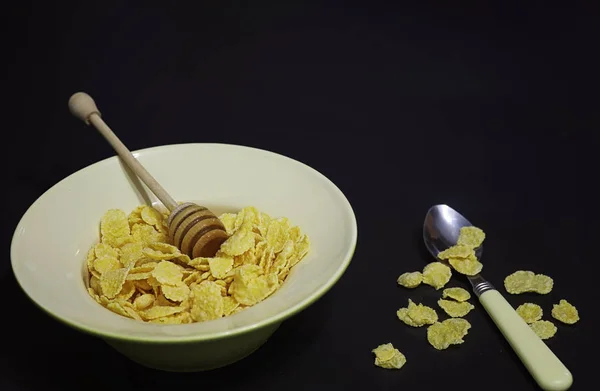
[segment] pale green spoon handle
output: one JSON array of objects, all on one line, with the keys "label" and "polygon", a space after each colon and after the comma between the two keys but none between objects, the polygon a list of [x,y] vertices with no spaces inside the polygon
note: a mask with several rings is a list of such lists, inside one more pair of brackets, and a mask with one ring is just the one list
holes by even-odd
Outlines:
[{"label": "pale green spoon handle", "polygon": [[479,297],[480,302],[540,387],[544,390],[560,391],[569,389],[573,381],[571,373],[543,341],[536,335],[528,324],[519,316],[507,300],[496,289],[484,291]]}]

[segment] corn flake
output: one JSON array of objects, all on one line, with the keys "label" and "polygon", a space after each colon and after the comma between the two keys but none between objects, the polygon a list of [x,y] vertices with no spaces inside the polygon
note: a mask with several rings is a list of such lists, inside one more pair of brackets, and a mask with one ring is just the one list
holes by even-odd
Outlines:
[{"label": "corn flake", "polygon": [[523,303],[517,307],[516,312],[526,323],[530,324],[541,319],[543,315],[543,310],[539,305],[532,303]]},{"label": "corn flake", "polygon": [[114,257],[110,256],[102,256],[104,257],[94,259],[94,268],[98,273],[103,274],[109,271],[118,269],[122,267],[122,266],[118,259]]},{"label": "corn flake", "polygon": [[145,320],[151,320],[172,315],[182,312],[185,308],[175,306],[156,305],[146,310],[139,311],[139,315]]},{"label": "corn flake", "polygon": [[397,349],[390,343],[380,345],[371,352],[375,354],[375,359],[374,364],[382,368],[389,369],[399,369],[403,367],[407,361],[405,356]]},{"label": "corn flake", "polygon": [[483,263],[479,262],[474,254],[470,254],[467,258],[449,258],[448,262],[452,267],[456,271],[461,274],[469,276],[473,276],[479,274],[483,267]]},{"label": "corn flake", "polygon": [[204,281],[192,288],[192,298],[191,316],[194,321],[199,322],[207,321],[217,319],[223,316],[224,308],[223,298],[221,294],[221,287],[215,283],[210,281]]},{"label": "corn flake", "polygon": [[144,310],[150,307],[154,304],[155,298],[156,297],[152,294],[142,294],[135,299],[133,303],[134,307],[139,311],[140,310]]},{"label": "corn flake", "polygon": [[102,218],[100,224],[101,242],[114,247],[119,247],[130,241],[130,229],[127,216],[122,210],[116,209],[109,209]]},{"label": "corn flake", "polygon": [[236,301],[247,306],[254,305],[263,300],[276,290],[280,284],[276,274],[270,274],[266,275],[262,274],[262,270],[256,265],[243,265],[237,269],[231,286],[233,291],[233,296]]},{"label": "corn flake", "polygon": [[462,302],[469,300],[471,297],[470,293],[466,290],[462,288],[458,287],[452,287],[450,288],[445,288],[442,293],[442,297],[444,298],[448,298],[453,299],[457,301]]},{"label": "corn flake", "polygon": [[413,327],[420,327],[429,324],[433,324],[438,320],[438,316],[435,310],[422,304],[415,304],[410,298],[408,301],[408,307],[404,308],[400,308],[396,313],[398,318],[406,324]]},{"label": "corn flake", "polygon": [[427,340],[435,349],[440,350],[446,349],[451,345],[456,345],[464,343],[463,339],[466,335],[471,327],[470,323],[466,320],[461,318],[453,318],[442,321],[444,322],[437,322],[428,327],[427,332]]},{"label": "corn flake", "polygon": [[183,275],[181,269],[175,264],[168,261],[160,261],[151,273],[154,278],[161,284],[174,285],[179,285],[182,281]]},{"label": "corn flake", "polygon": [[413,272],[407,272],[400,275],[397,279],[397,283],[402,286],[408,288],[415,288],[421,284],[423,280],[423,276],[421,272],[417,271]]},{"label": "corn flake", "polygon": [[558,304],[554,304],[551,313],[552,317],[562,322],[563,323],[571,325],[575,323],[580,320],[577,308],[568,302],[567,300],[561,299]]},{"label": "corn flake", "polygon": [[190,289],[187,284],[183,284],[175,286],[167,285],[162,285],[161,290],[164,296],[169,300],[177,302],[181,302],[190,296]]},{"label": "corn flake", "polygon": [[247,224],[241,226],[235,233],[225,240],[219,249],[225,254],[231,256],[241,255],[255,245],[255,236],[251,229],[251,225]]},{"label": "corn flake", "polygon": [[100,284],[103,295],[110,299],[115,298],[122,288],[125,282],[128,271],[128,268],[118,268],[120,269],[111,270],[107,271],[101,275],[100,280]]},{"label": "corn flake", "polygon": [[146,224],[154,226],[159,226],[162,224],[163,218],[162,214],[151,206],[145,206],[141,208],[140,217]]},{"label": "corn flake", "polygon": [[233,213],[224,213],[218,217],[224,226],[228,235],[232,235],[234,232],[234,228],[237,215]]},{"label": "corn flake", "polygon": [[477,227],[471,226],[461,227],[457,243],[457,245],[461,245],[466,246],[472,248],[476,248],[480,247],[484,240],[486,236],[483,230]]},{"label": "corn flake", "polygon": [[538,337],[544,340],[551,338],[555,335],[557,331],[557,327],[551,322],[546,320],[539,320],[530,324],[531,329],[533,330]]},{"label": "corn flake", "polygon": [[541,274],[536,274],[531,284],[531,290],[539,294],[546,294],[550,293],[553,287],[553,280],[551,277]]},{"label": "corn flake", "polygon": [[425,266],[422,273],[423,275],[423,283],[431,286],[438,290],[444,287],[449,281],[451,277],[452,273],[450,267],[447,266],[440,262],[431,262]]},{"label": "corn flake", "polygon": [[511,294],[519,294],[531,291],[532,282],[536,274],[530,271],[525,271],[519,270],[506,277],[504,280],[504,285],[507,292]]},{"label": "corn flake", "polygon": [[213,257],[215,258],[208,259],[210,274],[217,279],[224,278],[233,267],[233,258],[227,257]]},{"label": "corn flake", "polygon": [[442,251],[438,254],[438,258],[442,260],[447,260],[453,258],[466,258],[470,256],[468,255],[474,254],[473,248],[465,245],[459,245],[457,244],[446,249],[446,250]]},{"label": "corn flake", "polygon": [[454,318],[463,317],[467,315],[471,310],[475,308],[471,303],[467,302],[459,302],[451,300],[439,299],[438,304],[448,315]]}]

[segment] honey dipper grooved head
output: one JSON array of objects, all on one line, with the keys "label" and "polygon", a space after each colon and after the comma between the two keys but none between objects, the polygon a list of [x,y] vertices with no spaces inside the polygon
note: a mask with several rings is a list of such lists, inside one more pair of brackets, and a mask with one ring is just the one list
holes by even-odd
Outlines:
[{"label": "honey dipper grooved head", "polygon": [[173,245],[179,248],[182,253],[187,254],[190,258],[203,257],[213,257],[219,249],[221,245],[228,237],[224,226],[217,216],[205,207],[192,203],[185,203],[176,207],[171,213],[167,222],[169,230],[169,239]]}]

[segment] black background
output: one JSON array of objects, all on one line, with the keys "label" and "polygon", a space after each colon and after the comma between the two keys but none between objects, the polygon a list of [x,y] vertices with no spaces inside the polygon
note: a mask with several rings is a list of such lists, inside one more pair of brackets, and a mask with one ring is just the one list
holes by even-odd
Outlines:
[{"label": "black background", "polygon": [[[552,304],[564,297],[578,307],[582,320],[574,326],[558,325],[557,335],[547,343],[574,374],[574,389],[585,389],[593,379],[595,339],[592,329],[597,292],[591,273],[596,268],[593,182],[597,181],[593,130],[598,128],[596,13],[573,2],[557,7],[522,1],[520,6],[475,6],[411,7],[368,3],[319,2],[319,6],[290,2],[199,2],[193,6],[169,4],[135,6],[129,2],[26,2],[5,9],[5,108],[4,200],[1,242],[6,254],[1,266],[2,335],[0,390],[63,389],[221,389],[242,390],[367,389],[388,390],[460,387],[466,390],[535,389],[535,384],[479,304],[467,317],[473,326],[463,346],[438,352],[426,343],[425,329],[412,329],[399,322],[394,312],[410,298],[435,307],[440,293],[424,287],[408,292],[395,284],[401,272],[421,269],[430,259],[424,251],[420,231],[426,210],[435,203],[450,204],[487,232],[483,274],[503,292],[502,279],[519,268],[547,274],[556,280],[550,295],[505,296],[515,306],[530,300],[541,304],[548,320]],[[357,214],[359,237],[356,255],[342,279],[317,303],[284,323],[269,342],[251,356],[229,367],[201,374],[170,374],[147,369],[128,361],[99,340],[74,331],[48,318],[28,301],[13,278],[8,251],[15,226],[30,204],[53,184],[77,170],[114,154],[99,134],[68,114],[68,96],[79,90],[92,94],[107,122],[130,149],[185,142],[224,142],[268,149],[302,161],[331,178],[347,196]],[[375,368],[370,349],[390,341],[409,358],[402,371]],[[466,287],[465,281],[455,277],[452,284]]]}]

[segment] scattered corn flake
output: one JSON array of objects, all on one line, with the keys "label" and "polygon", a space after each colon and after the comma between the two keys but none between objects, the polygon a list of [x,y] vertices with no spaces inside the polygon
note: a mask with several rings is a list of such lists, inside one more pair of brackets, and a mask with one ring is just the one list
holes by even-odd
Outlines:
[{"label": "scattered corn flake", "polygon": [[92,276],[90,279],[89,285],[98,295],[102,294],[102,292],[100,284],[100,280],[96,276]]},{"label": "scattered corn flake", "polygon": [[532,303],[523,303],[517,307],[516,311],[519,315],[526,323],[530,324],[541,319],[543,315],[543,310],[539,305]]},{"label": "scattered corn flake", "polygon": [[405,308],[400,308],[396,313],[398,318],[405,323],[410,326],[415,327],[420,327],[426,325],[435,323],[438,319],[438,315],[434,309],[423,305],[422,303],[416,304],[410,299],[408,299],[408,306]]},{"label": "scattered corn flake", "polygon": [[162,292],[166,298],[172,301],[179,302],[183,301],[188,297],[190,293],[190,289],[187,284],[183,284],[176,286],[166,285],[162,285],[161,288]]},{"label": "scattered corn flake", "polygon": [[295,243],[295,247],[294,251],[297,256],[298,260],[299,261],[303,259],[307,254],[310,248],[311,244],[309,237],[305,234],[303,234],[301,238]]},{"label": "scattered corn flake", "polygon": [[469,300],[471,297],[470,293],[466,290],[460,287],[451,287],[449,288],[445,288],[442,293],[442,297],[445,298],[449,298],[457,301],[462,302]]},{"label": "scattered corn flake", "polygon": [[233,267],[233,258],[229,257],[215,257],[208,260],[209,264],[209,268],[211,275],[218,279],[224,278],[227,274]]},{"label": "scattered corn flake", "polygon": [[546,294],[550,293],[553,287],[553,279],[546,275],[540,274],[536,274],[531,284],[531,289],[535,292],[539,294]]},{"label": "scattered corn flake", "polygon": [[139,205],[141,206],[137,206],[129,215],[128,218],[128,222],[130,226],[131,227],[136,224],[144,223],[144,222],[141,217],[141,210],[146,206],[144,205]]},{"label": "scattered corn flake", "polygon": [[150,272],[143,272],[141,273],[129,273],[126,278],[127,281],[146,280],[152,276],[152,273]]},{"label": "scattered corn flake", "polygon": [[459,245],[457,244],[446,249],[446,250],[442,251],[438,254],[438,258],[442,260],[447,260],[451,258],[467,258],[469,255],[474,254],[473,248],[465,245]]},{"label": "scattered corn flake", "polygon": [[118,268],[120,269],[110,270],[102,274],[100,278],[100,284],[103,295],[110,299],[115,298],[122,288],[125,282],[126,277],[129,269],[125,268]]},{"label": "scattered corn flake", "polygon": [[537,336],[543,340],[551,338],[555,335],[557,331],[557,327],[551,322],[546,320],[538,320],[530,324],[530,326]]},{"label": "scattered corn flake", "polygon": [[577,308],[564,299],[561,299],[558,304],[554,304],[551,313],[552,317],[566,324],[572,325],[580,320]]},{"label": "scattered corn flake", "polygon": [[175,264],[171,262],[167,261],[160,261],[151,273],[154,278],[161,284],[174,285],[178,285],[182,283],[183,274],[180,268]]},{"label": "scattered corn flake", "polygon": [[475,308],[471,303],[465,301],[461,302],[453,301],[454,300],[439,299],[438,304],[448,315],[454,318],[463,317],[467,315],[471,310]]},{"label": "scattered corn flake", "polygon": [[221,294],[221,287],[216,283],[209,281],[204,281],[192,288],[192,299],[191,316],[194,321],[199,322],[207,321],[217,319],[223,316],[224,308],[223,298]]},{"label": "scattered corn flake", "polygon": [[511,294],[519,294],[531,291],[532,282],[536,274],[531,271],[527,271],[519,270],[507,276],[504,280],[504,285],[507,292]]},{"label": "scattered corn flake", "polygon": [[423,276],[421,272],[417,271],[413,272],[407,272],[400,275],[397,279],[397,283],[402,286],[408,288],[415,288],[421,284],[423,280]]},{"label": "scattered corn flake", "polygon": [[486,236],[483,230],[477,227],[473,226],[465,226],[460,228],[459,236],[457,242],[458,245],[462,245],[473,248],[477,248],[481,246]]},{"label": "scattered corn flake", "polygon": [[130,229],[127,216],[121,209],[109,209],[101,219],[100,227],[101,237],[101,242],[114,247],[119,247],[130,241]]},{"label": "scattered corn flake", "polygon": [[504,281],[504,285],[507,292],[511,294],[520,294],[528,292],[532,292],[540,294],[547,294],[553,289],[553,279],[548,276],[541,274],[536,274],[531,271],[527,271],[519,270],[506,277]]},{"label": "scattered corn flake", "polygon": [[427,340],[435,349],[440,350],[446,349],[451,345],[463,344],[464,340],[463,339],[466,335],[471,327],[470,323],[466,320],[461,318],[453,318],[442,321],[444,322],[437,322],[429,326],[427,330]]},{"label": "scattered corn flake", "polygon": [[452,267],[456,271],[461,274],[469,276],[473,276],[479,274],[483,267],[483,263],[479,262],[474,254],[470,254],[467,258],[449,258],[448,262]]},{"label": "scattered corn flake", "polygon": [[397,317],[403,322],[409,326],[414,327],[419,327],[421,326],[414,321],[412,319],[408,314],[408,308],[402,307],[404,308],[399,308],[396,313]]},{"label": "scattered corn flake", "polygon": [[449,281],[451,277],[452,273],[450,267],[447,266],[440,262],[431,262],[425,266],[422,273],[423,275],[423,283],[431,286],[438,290],[444,287]]},{"label": "scattered corn flake", "polygon": [[390,343],[380,345],[371,352],[375,354],[375,359],[374,364],[382,368],[389,369],[399,369],[403,367],[407,361],[405,356],[397,349]]},{"label": "scattered corn flake", "polygon": [[[137,289],[142,291],[143,292],[147,292],[152,290],[153,289],[151,285],[146,281],[148,280],[136,280],[138,281],[134,281],[134,283]],[[149,279],[151,277],[150,275]]]}]

